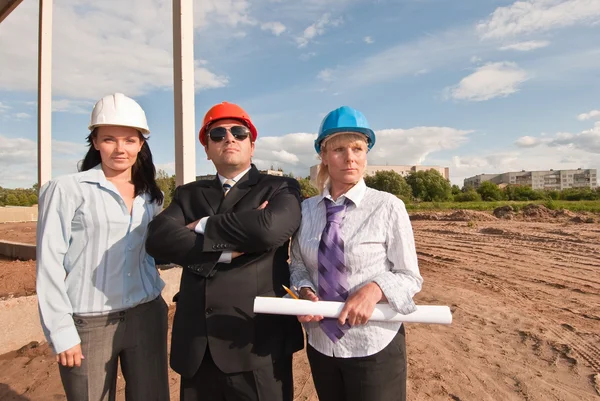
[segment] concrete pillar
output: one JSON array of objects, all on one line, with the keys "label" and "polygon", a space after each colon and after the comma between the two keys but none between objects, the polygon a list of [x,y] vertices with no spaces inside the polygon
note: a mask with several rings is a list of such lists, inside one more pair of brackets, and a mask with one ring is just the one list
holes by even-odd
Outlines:
[{"label": "concrete pillar", "polygon": [[39,26],[38,49],[38,183],[40,187],[50,180],[51,176],[51,127],[52,105],[52,14],[53,0],[39,0]]},{"label": "concrete pillar", "polygon": [[195,146],[197,139],[197,135],[195,127],[195,112],[194,97],[195,93],[194,76],[194,58],[193,37],[194,33],[193,12],[193,0],[173,0],[173,47],[174,67],[175,153],[176,175],[176,184],[181,185],[195,180],[196,173],[195,160]]}]

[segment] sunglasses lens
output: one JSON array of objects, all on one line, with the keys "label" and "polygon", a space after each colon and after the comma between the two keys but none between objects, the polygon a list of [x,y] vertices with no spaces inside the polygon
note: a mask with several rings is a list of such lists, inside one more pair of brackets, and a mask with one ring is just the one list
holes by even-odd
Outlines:
[{"label": "sunglasses lens", "polygon": [[[248,128],[244,126],[232,126],[229,130],[236,140],[241,140],[239,141],[245,140],[249,136],[250,132]],[[226,136],[228,129],[224,127],[215,127],[209,131],[209,136],[211,140],[215,142],[219,142],[223,140]]]},{"label": "sunglasses lens", "polygon": [[225,138],[227,131],[227,129],[223,127],[218,127],[211,129],[209,132],[209,136],[211,140],[215,142],[219,142]]},{"label": "sunglasses lens", "polygon": [[250,132],[248,128],[244,126],[234,126],[232,127],[231,128],[231,132],[234,137],[238,140],[243,140],[247,138],[249,136]]}]

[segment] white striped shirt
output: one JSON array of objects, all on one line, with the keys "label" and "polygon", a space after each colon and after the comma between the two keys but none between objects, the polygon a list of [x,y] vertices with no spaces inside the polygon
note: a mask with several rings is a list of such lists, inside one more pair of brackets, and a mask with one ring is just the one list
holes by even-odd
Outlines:
[{"label": "white striped shirt", "polygon": [[147,194],[137,196],[134,200],[131,216],[117,188],[105,176],[100,165],[87,171],[58,178],[47,183],[40,191],[37,233],[37,291],[41,321],[48,342],[52,344],[55,352],[60,353],[81,342],[73,320],[72,314],[91,315],[102,314],[127,309],[152,300],[159,296],[164,284],[158,273],[153,258],[146,253],[144,246],[149,222],[161,210],[161,206],[150,202]]},{"label": "white striped shirt", "polygon": [[[346,198],[351,201],[340,227],[344,245],[345,264],[349,272],[348,279],[351,294],[372,281],[378,284],[394,310],[404,314],[413,312],[416,308],[412,298],[421,289],[422,279],[419,271],[412,227],[403,202],[395,196],[367,187],[362,179],[344,195],[340,196],[335,203],[342,204]],[[290,266],[291,284],[297,288],[310,287],[317,293],[318,273],[318,248],[326,221],[326,207],[323,197],[331,198],[327,189],[322,194],[305,200],[302,204],[302,220],[301,225],[293,240]],[[324,355],[344,358],[369,356],[379,352],[390,343],[400,328],[401,323],[387,322],[369,322],[365,325],[353,326],[335,345],[316,323],[305,323],[309,344]]]}]

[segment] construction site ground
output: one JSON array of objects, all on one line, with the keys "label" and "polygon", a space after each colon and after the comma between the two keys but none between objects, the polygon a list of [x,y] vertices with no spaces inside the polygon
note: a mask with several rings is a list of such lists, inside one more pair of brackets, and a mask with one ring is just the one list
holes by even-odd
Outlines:
[{"label": "construction site ground", "polygon": [[[449,305],[453,313],[453,322],[450,326],[417,324],[407,324],[408,382],[408,401],[445,400],[458,401],[513,400],[546,401],[550,400],[591,401],[600,399],[600,226],[596,216],[552,211],[541,206],[516,213],[508,211],[498,217],[486,212],[462,211],[412,214],[412,219],[421,272],[424,279],[423,290],[415,298],[417,304]],[[23,344],[23,348],[0,356],[0,401],[49,400],[65,400],[54,357],[45,343]],[[35,262],[0,259],[0,298],[14,297],[35,294]],[[317,401],[305,353],[298,352],[294,360],[295,400]],[[35,223],[0,224],[0,240],[35,243]],[[170,371],[172,401],[179,399],[179,378]],[[119,378],[119,400],[124,400],[124,381]]]}]

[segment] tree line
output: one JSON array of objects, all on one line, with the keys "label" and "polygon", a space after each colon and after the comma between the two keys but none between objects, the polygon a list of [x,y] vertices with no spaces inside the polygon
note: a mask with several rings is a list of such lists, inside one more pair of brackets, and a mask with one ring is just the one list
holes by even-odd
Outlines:
[{"label": "tree line", "polygon": [[[482,182],[478,188],[454,186],[436,170],[428,170],[410,173],[405,177],[393,171],[378,171],[373,175],[365,176],[365,184],[372,188],[391,193],[402,199],[405,203],[426,202],[449,202],[510,201],[561,200],[569,201],[590,200],[600,200],[600,188],[594,189],[588,188],[557,190],[535,190],[527,186],[509,185],[502,188],[489,181]],[[36,183],[31,189],[8,189],[0,187],[0,206],[30,206],[38,203],[38,187]],[[176,188],[175,175],[168,175],[164,170],[159,170],[156,179],[158,185],[165,195],[164,208],[170,204]],[[302,197],[307,198],[317,195],[319,191],[311,184],[308,177],[298,179]],[[294,178],[293,173],[283,175]]]},{"label": "tree line", "polygon": [[466,186],[461,188],[457,185],[453,185],[436,170],[426,170],[428,171],[411,172],[405,177],[393,171],[378,171],[373,175],[365,177],[365,183],[370,187],[392,193],[408,203],[421,202],[452,202],[507,201],[564,200],[568,201],[591,200],[600,200],[600,188],[595,189],[587,188],[573,188],[562,190],[535,190],[528,186],[508,185],[503,188],[489,181],[482,182],[478,188]]},{"label": "tree line", "polygon": [[16,189],[12,189],[4,188],[0,187],[0,206],[30,206],[38,204],[38,191],[37,184],[32,187],[33,188],[25,189],[20,188]]}]

